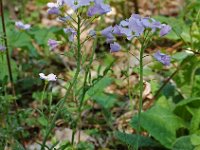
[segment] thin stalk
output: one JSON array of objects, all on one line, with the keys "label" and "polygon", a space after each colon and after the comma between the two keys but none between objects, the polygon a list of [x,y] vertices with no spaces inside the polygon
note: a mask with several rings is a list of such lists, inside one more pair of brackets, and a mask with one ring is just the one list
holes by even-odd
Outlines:
[{"label": "thin stalk", "polygon": [[138,118],[137,133],[137,141],[136,150],[138,150],[139,144],[139,140],[140,140],[139,136],[140,136],[141,125],[140,123],[141,119],[141,115],[143,102],[143,97],[142,99],[143,93],[143,88],[144,90],[143,81],[143,56],[144,52],[145,48],[144,50],[144,46],[143,44],[140,52],[140,61],[139,76],[140,77],[139,84],[140,90],[139,99],[139,103]]},{"label": "thin stalk", "polygon": [[[95,52],[96,46],[96,41],[98,40],[95,40],[93,49],[92,54],[90,58],[89,64],[86,66],[86,70],[84,79],[83,88],[82,97],[81,95],[80,104],[78,110],[78,118],[79,126],[81,129],[82,123],[81,116],[83,103],[85,96],[86,93],[88,89],[87,88],[87,81],[90,70],[90,68],[92,64]],[[80,140],[80,133],[79,131],[79,135],[78,139]]]},{"label": "thin stalk", "polygon": [[150,38],[151,40],[151,36],[149,36],[149,34],[150,32],[148,31],[144,38],[144,39],[141,44],[142,46],[140,52],[139,67],[140,67],[139,70],[139,79],[140,77],[139,84],[140,89],[139,87],[140,92],[139,97],[139,102],[138,117],[137,132],[137,139],[136,150],[138,150],[140,138],[141,124],[141,114],[143,106],[143,92],[144,88],[143,81],[143,66],[144,68],[143,61],[144,56],[143,58],[144,52],[145,50],[148,45]]},{"label": "thin stalk", "polygon": [[135,110],[134,109],[133,99],[131,91],[132,87],[130,84],[130,77],[129,73],[130,65],[130,56],[128,52],[128,64],[126,77],[127,75],[128,79],[127,77],[128,81],[127,79],[128,83],[128,94],[130,102],[131,108],[131,110]]},{"label": "thin stalk", "polygon": [[[8,47],[7,37],[5,24],[4,13],[3,6],[3,2],[4,1],[0,0],[0,12],[2,24],[3,34],[4,38],[2,39],[4,39],[4,43],[6,48],[6,56],[8,71],[11,84],[12,92],[13,96],[17,95],[16,94],[14,84],[12,72],[11,63],[9,52]],[[17,107],[17,103],[15,102],[16,107]]]},{"label": "thin stalk", "polygon": [[68,97],[70,94],[70,92],[73,87],[77,82],[78,77],[80,72],[81,62],[81,38],[80,40],[81,32],[80,28],[81,20],[79,16],[78,17],[78,21],[77,38],[77,46],[78,50],[77,59],[78,57],[77,65],[77,69],[72,82],[69,86],[67,91],[64,97],[61,101],[59,105],[58,104],[58,109],[52,120],[52,121],[48,129],[44,139],[42,143],[42,145],[41,150],[45,150],[45,148],[46,142],[49,136],[49,135],[53,128],[56,120],[58,116],[62,110],[62,109],[64,106],[65,101]]},{"label": "thin stalk", "polygon": [[41,103],[40,102],[42,110],[43,113],[43,104],[45,92],[47,87],[48,83],[49,82],[45,81],[45,86],[44,84],[42,96],[40,101]]}]

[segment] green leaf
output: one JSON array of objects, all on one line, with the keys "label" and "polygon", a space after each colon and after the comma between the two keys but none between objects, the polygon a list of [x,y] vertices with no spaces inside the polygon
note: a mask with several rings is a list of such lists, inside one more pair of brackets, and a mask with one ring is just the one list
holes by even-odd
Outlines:
[{"label": "green leaf", "polygon": [[194,147],[191,142],[190,137],[191,136],[184,136],[179,138],[178,138],[173,145],[172,150],[194,150]]},{"label": "green leaf", "polygon": [[163,23],[166,23],[172,27],[172,31],[167,35],[165,36],[168,38],[172,40],[184,39],[184,41],[190,42],[190,31],[189,27],[185,24],[184,20],[180,18],[168,17],[160,16],[156,16],[155,19],[158,20]]},{"label": "green leaf", "polygon": [[117,100],[115,95],[111,94],[108,94],[100,93],[98,94],[94,94],[96,95],[92,96],[92,99],[102,106],[103,108],[108,109],[114,106],[114,105],[116,101]]},{"label": "green leaf", "polygon": [[195,134],[194,134],[192,135],[191,136],[191,143],[196,146],[198,146],[199,145],[200,147],[200,140],[200,136],[199,136]]},{"label": "green leaf", "polygon": [[98,94],[104,91],[105,88],[110,85],[113,81],[113,79],[111,78],[105,77],[103,78],[97,82],[97,83],[93,85],[94,86],[90,88],[87,92],[87,94],[90,96],[94,96],[92,95]]},{"label": "green leaf", "polygon": [[15,143],[12,148],[14,150],[25,150],[23,146],[22,147],[22,143],[21,145],[16,139]]},{"label": "green leaf", "polygon": [[46,127],[47,125],[48,127],[48,120],[43,116],[41,117],[40,118],[39,116],[38,121],[41,125]]},{"label": "green leaf", "polygon": [[192,104],[193,102],[194,105],[199,104],[198,107],[200,106],[200,98],[196,97],[197,98],[193,97],[195,98],[190,98],[180,101],[177,105],[176,103],[176,108],[174,109],[178,109],[177,108],[185,105]]},{"label": "green leaf", "polygon": [[193,107],[193,109],[189,107],[186,108],[189,109],[190,112],[192,112],[192,118],[190,122],[190,130],[189,130],[191,134],[195,133],[199,130],[200,120],[200,109],[199,108],[195,109]]},{"label": "green leaf", "polygon": [[[147,111],[142,113],[141,116],[141,125],[144,129],[164,146],[167,148],[172,148],[172,146],[173,142],[176,140],[176,130],[177,130],[182,127],[185,127],[183,120],[174,114],[173,113],[171,107],[170,109],[170,105],[166,106],[168,105],[158,104],[161,102],[157,103],[155,103],[157,104]],[[133,118],[131,122],[132,127],[136,128],[136,127],[138,120],[138,116],[137,116]]]},{"label": "green leaf", "polygon": [[[135,147],[137,143],[138,137],[136,134],[128,134],[121,132],[115,132],[115,137],[120,140],[126,144],[131,146],[134,147]],[[139,145],[140,149],[142,147],[160,147],[161,145],[153,140],[154,139],[148,138],[150,137],[139,136],[140,140],[139,141]]]},{"label": "green leaf", "polygon": [[[0,64],[1,68],[0,73],[0,80],[2,80],[7,76],[9,76],[8,68],[6,59],[5,55],[2,57],[0,57]],[[14,81],[18,80],[17,79],[18,73],[18,69],[17,65],[15,61],[11,59],[11,68]]]},{"label": "green leaf", "polygon": [[174,111],[175,115],[176,113],[177,115],[185,120],[189,120],[187,119],[192,117],[192,112],[189,111],[192,109],[188,109],[188,107],[195,108],[199,108],[200,106],[200,98],[187,98],[189,99],[184,99],[180,101],[180,102],[176,104]]},{"label": "green leaf", "polygon": [[178,52],[173,55],[172,58],[180,61],[185,59],[187,57],[193,55],[193,53],[189,53],[186,51],[182,51],[184,52]]}]

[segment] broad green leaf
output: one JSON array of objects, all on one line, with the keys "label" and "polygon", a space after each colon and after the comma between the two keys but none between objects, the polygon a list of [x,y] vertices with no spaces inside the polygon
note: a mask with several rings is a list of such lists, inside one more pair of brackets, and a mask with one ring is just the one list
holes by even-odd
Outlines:
[{"label": "broad green leaf", "polygon": [[98,93],[100,94],[94,94],[96,95],[92,96],[92,99],[102,106],[103,108],[107,109],[113,107],[117,99],[118,98],[114,95],[110,94]]},{"label": "broad green leaf", "polygon": [[173,55],[172,58],[180,61],[185,59],[187,57],[191,55],[193,55],[193,54],[186,51],[182,51],[184,52],[178,52]]},{"label": "broad green leaf", "polygon": [[189,130],[191,134],[193,134],[197,132],[200,128],[199,129],[200,123],[200,110],[198,107],[197,109],[188,107],[186,108],[189,109],[189,112],[192,112],[192,118],[190,122],[190,130]]},{"label": "broad green leaf", "polygon": [[[158,103],[155,103],[157,104],[147,111],[142,113],[141,116],[141,126],[151,135],[157,140],[164,146],[167,148],[172,148],[172,145],[173,143],[176,139],[176,132],[179,128],[184,127],[185,127],[183,120],[174,114],[173,113],[171,108],[169,108],[170,106],[165,105],[164,107]],[[134,117],[132,120],[131,125],[134,127],[136,127],[138,119],[138,117]]]},{"label": "broad green leaf", "polygon": [[178,138],[173,145],[172,150],[194,150],[194,147],[191,142],[190,137],[191,136],[184,136],[179,138]]},{"label": "broad green leaf", "polygon": [[[121,132],[115,132],[115,137],[126,144],[131,146],[134,147],[135,147],[137,143],[138,137],[136,134],[129,134]],[[161,145],[152,139],[148,137],[140,136],[139,135],[140,140],[139,138],[139,146],[140,148],[145,147],[160,147]]]},{"label": "broad green leaf", "polygon": [[196,146],[200,146],[200,136],[199,136],[195,134],[191,135],[191,143]]},{"label": "broad green leaf", "polygon": [[88,95],[91,96],[98,94],[104,91],[105,88],[110,85],[113,81],[113,79],[111,78],[105,77],[100,80],[94,85],[92,85],[94,86],[90,88],[87,92]]},{"label": "broad green leaf", "polygon": [[[189,104],[192,105],[199,107],[200,105],[200,99],[199,97],[194,98],[196,97],[192,98],[190,98],[183,100],[176,104],[176,109],[182,106],[189,105]],[[198,104],[199,104],[199,105],[195,105]]]}]

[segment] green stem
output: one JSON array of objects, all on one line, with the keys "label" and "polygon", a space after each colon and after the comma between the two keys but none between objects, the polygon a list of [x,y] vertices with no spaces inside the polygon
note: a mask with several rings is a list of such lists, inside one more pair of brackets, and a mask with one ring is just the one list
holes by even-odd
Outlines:
[{"label": "green stem", "polygon": [[134,110],[134,106],[133,99],[131,91],[132,90],[132,86],[130,84],[130,77],[129,73],[130,63],[130,56],[128,52],[128,65],[127,69],[126,73],[127,71],[126,75],[128,80],[127,79],[128,83],[128,97],[129,95],[130,104],[131,108],[129,109]]},{"label": "green stem", "polygon": [[43,104],[45,92],[47,87],[48,83],[49,82],[45,81],[45,85],[44,86],[42,95],[41,99],[40,103],[41,101],[41,105],[42,111],[43,113]]},{"label": "green stem", "polygon": [[78,15],[78,20],[77,37],[77,46],[78,50],[77,59],[78,57],[77,65],[77,69],[72,82],[69,86],[66,93],[64,97],[61,101],[58,107],[58,109],[52,120],[52,121],[48,129],[42,144],[41,150],[45,150],[45,148],[46,142],[48,138],[50,133],[54,127],[55,123],[56,120],[62,110],[62,109],[64,106],[65,101],[68,97],[70,94],[70,92],[73,87],[77,82],[78,77],[80,72],[81,62],[81,38],[80,40],[81,32],[80,28],[81,20],[79,16]]},{"label": "green stem", "polygon": [[149,33],[151,32],[148,31],[143,40],[141,44],[142,46],[140,52],[139,67],[140,67],[139,70],[139,79],[140,77],[139,83],[140,91],[139,98],[139,102],[138,117],[137,133],[137,139],[136,150],[138,150],[139,146],[140,137],[141,127],[141,114],[143,106],[143,92],[144,88],[143,83],[143,60],[144,56],[143,58],[144,52],[145,50],[148,45],[149,42],[151,38],[151,34],[149,37]]},{"label": "green stem", "polygon": [[136,150],[138,150],[139,144],[139,139],[140,141],[139,135],[140,137],[141,123],[140,125],[141,120],[141,116],[143,101],[143,97],[142,99],[143,93],[143,87],[144,89],[143,84],[143,59],[144,49],[144,45],[143,45],[140,52],[140,66],[139,71],[140,69],[139,76],[140,77],[139,84],[140,90],[139,99],[139,103],[138,118],[137,133],[137,138],[138,136],[137,141]]},{"label": "green stem", "polygon": [[[84,79],[83,88],[82,86],[83,90],[82,95],[81,94],[80,104],[78,108],[78,123],[79,129],[81,128],[82,124],[81,113],[82,115],[82,108],[85,96],[88,89],[87,87],[87,83],[88,75],[90,71],[90,68],[92,64],[95,52],[96,46],[96,41],[98,40],[95,40],[93,49],[92,54],[90,58],[89,64],[86,66],[86,70]],[[79,133],[79,140],[80,138],[80,131]]]},{"label": "green stem", "polygon": [[[10,56],[8,48],[7,36],[6,31],[5,21],[4,17],[3,2],[4,1],[0,0],[0,10],[1,16],[2,26],[4,39],[3,37],[4,41],[4,42],[6,49],[6,56],[8,71],[11,84],[12,89],[12,93],[14,97],[16,94],[14,84],[12,71],[11,64]],[[16,100],[15,102],[16,108],[18,107]]]}]

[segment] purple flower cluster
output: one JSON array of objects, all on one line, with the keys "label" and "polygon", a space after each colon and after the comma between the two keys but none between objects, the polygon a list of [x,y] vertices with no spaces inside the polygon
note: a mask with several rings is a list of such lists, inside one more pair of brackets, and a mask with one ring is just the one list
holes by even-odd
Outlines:
[{"label": "purple flower cluster", "polygon": [[[121,47],[117,42],[113,42],[115,41],[115,36],[124,36],[129,40],[133,39],[132,38],[141,36],[144,32],[146,30],[148,30],[152,32],[153,33],[157,31],[161,32],[160,33],[160,36],[163,36],[167,34],[171,31],[171,27],[169,25],[163,24],[157,21],[152,18],[148,17],[141,17],[140,15],[136,14],[132,14],[132,16],[128,19],[121,21],[119,25],[111,26],[108,27],[101,31],[101,36],[102,34],[105,38],[106,36],[106,42],[109,43],[110,43],[111,52],[116,52],[120,50],[121,48]],[[168,65],[168,62],[170,62],[170,60],[168,57],[164,57],[164,55],[162,58],[162,63],[166,65]],[[161,59],[157,59],[157,60],[161,60]],[[157,53],[160,54],[162,53]]]},{"label": "purple flower cluster", "polygon": [[114,35],[121,36],[126,36],[128,40],[130,40],[134,37],[137,37],[143,34],[146,28],[154,32],[159,30],[160,32],[160,36],[163,36],[167,34],[171,31],[171,27],[170,26],[165,24],[161,24],[160,22],[154,20],[154,19],[146,17],[144,18],[137,14],[133,14],[130,18],[125,20],[121,21],[119,25],[115,25],[113,28],[112,26],[108,27],[102,31],[102,35],[106,37],[107,39],[107,41],[113,40],[114,39]]},{"label": "purple flower cluster", "polygon": [[[62,12],[60,10],[61,6],[66,5],[70,8],[75,11],[81,7],[85,6],[89,6],[87,14],[90,18],[91,17],[95,15],[102,15],[107,13],[111,11],[111,10],[110,6],[104,3],[103,0],[57,0],[57,3],[48,3],[47,6],[49,7],[48,12],[48,14],[54,14],[58,15]],[[90,4],[94,3],[93,4],[93,5]]]}]

